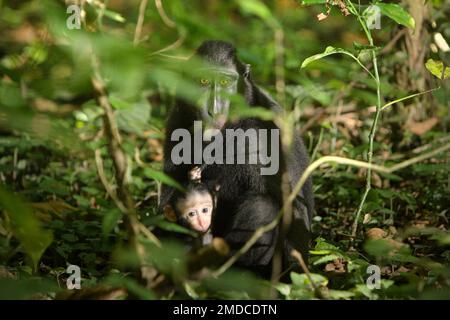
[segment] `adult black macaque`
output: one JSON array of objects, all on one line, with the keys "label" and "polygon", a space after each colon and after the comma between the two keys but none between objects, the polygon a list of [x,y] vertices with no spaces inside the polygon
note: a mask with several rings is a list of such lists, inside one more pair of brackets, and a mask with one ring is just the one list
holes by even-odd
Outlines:
[{"label": "adult black macaque", "polygon": [[[280,112],[281,108],[270,96],[254,84],[250,72],[250,66],[242,63],[236,56],[236,49],[231,44],[221,41],[206,41],[197,49],[196,56],[204,60],[204,67],[195,71],[198,83],[203,93],[197,106],[180,100],[172,109],[167,122],[166,141],[164,147],[164,172],[181,183],[186,183],[187,172],[193,168],[196,164],[174,164],[171,158],[172,149],[179,142],[171,140],[172,132],[179,128],[188,129],[192,134],[194,121],[201,120],[209,126],[220,129],[222,133],[226,129],[278,129],[272,121],[266,121],[256,118],[246,118],[235,121],[227,119],[230,106],[229,94],[240,93],[250,108],[257,106],[266,108],[275,112]],[[202,177],[204,183],[219,184],[220,189],[217,195],[217,206],[212,225],[212,233],[214,237],[223,237],[232,249],[232,254],[244,244],[258,227],[268,224],[275,218],[282,206],[281,178],[284,167],[288,172],[292,188],[307,167],[309,160],[302,139],[296,134],[288,159],[284,159],[281,150],[270,150],[279,153],[281,167],[275,175],[261,175],[260,169],[264,167],[261,163],[253,164],[210,164],[204,165]],[[284,245],[283,267],[291,267],[298,269],[297,262],[289,255],[292,248],[299,250],[306,259],[310,240],[310,228],[314,205],[311,180],[308,181],[294,203],[294,217]],[[267,278],[271,273],[271,264],[277,239],[278,228],[263,235],[253,247],[238,260],[237,265],[251,270]],[[173,191],[172,187],[163,186],[160,206],[162,207],[169,201]]]}]

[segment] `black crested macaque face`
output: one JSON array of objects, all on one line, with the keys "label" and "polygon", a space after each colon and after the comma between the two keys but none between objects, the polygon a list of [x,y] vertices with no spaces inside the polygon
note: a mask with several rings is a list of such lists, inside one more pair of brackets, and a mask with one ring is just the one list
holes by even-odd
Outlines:
[{"label": "black crested macaque face", "polygon": [[203,120],[215,128],[219,129],[223,127],[227,119],[230,107],[230,96],[237,93],[238,89],[239,74],[236,63],[236,55],[235,48],[228,43],[219,41],[207,41],[198,49],[197,54],[203,61],[204,66],[194,71],[195,77],[197,82],[200,87],[202,94],[199,100]]},{"label": "black crested macaque face", "polygon": [[237,86],[239,75],[236,70],[218,67],[211,67],[209,68],[199,69],[198,72],[197,80],[202,92],[200,103],[203,119],[218,129],[222,128],[226,121],[229,112],[230,104],[230,99],[229,97],[237,92]]}]

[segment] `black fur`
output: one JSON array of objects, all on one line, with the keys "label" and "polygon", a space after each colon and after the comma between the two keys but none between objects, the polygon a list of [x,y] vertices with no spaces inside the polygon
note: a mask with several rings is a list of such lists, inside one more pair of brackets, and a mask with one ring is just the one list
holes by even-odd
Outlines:
[{"label": "black fur", "polygon": [[[260,176],[261,165],[240,164],[206,165],[202,172],[202,182],[220,185],[212,228],[213,236],[223,237],[234,251],[241,247],[258,227],[270,223],[275,217],[282,206],[281,177],[284,167],[288,171],[292,188],[307,166],[309,161],[306,149],[300,137],[296,134],[289,159],[281,159],[279,173],[272,176]],[[234,69],[240,74],[238,92],[243,95],[249,107],[258,106],[278,112],[282,109],[270,96],[253,83],[248,65],[243,64],[237,57],[235,48],[231,44],[221,41],[206,41],[197,49],[197,55],[212,64]],[[310,228],[314,205],[311,179],[309,179],[294,203],[294,220],[289,231],[285,248],[285,266],[295,264],[289,255],[290,248],[295,248],[301,251],[306,259],[310,238]],[[195,165],[174,165],[170,158],[171,151],[175,143],[170,141],[171,132],[178,128],[192,129],[194,120],[201,120],[199,111],[194,107],[184,102],[179,102],[172,110],[168,119],[165,146],[164,172],[182,183],[187,182],[187,172]],[[245,254],[240,258],[237,264],[255,271],[266,277],[270,275],[271,264],[277,237],[278,229],[267,233]],[[277,128],[273,122],[252,118],[246,118],[233,123],[227,122],[222,130],[233,128],[250,129],[266,129]],[[161,206],[169,201],[173,191],[170,187],[164,186],[162,191]]]}]

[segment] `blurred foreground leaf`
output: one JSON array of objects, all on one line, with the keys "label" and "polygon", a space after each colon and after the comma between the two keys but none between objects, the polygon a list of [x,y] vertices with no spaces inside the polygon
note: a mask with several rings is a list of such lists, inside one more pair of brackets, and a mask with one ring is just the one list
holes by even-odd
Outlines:
[{"label": "blurred foreground leaf", "polygon": [[52,232],[49,231],[42,228],[38,219],[34,215],[31,207],[26,204],[18,197],[8,192],[0,185],[0,204],[7,213],[11,220],[11,226],[14,234],[20,242],[25,252],[31,260],[34,272],[37,270],[38,263],[43,253],[51,243],[53,239]]}]

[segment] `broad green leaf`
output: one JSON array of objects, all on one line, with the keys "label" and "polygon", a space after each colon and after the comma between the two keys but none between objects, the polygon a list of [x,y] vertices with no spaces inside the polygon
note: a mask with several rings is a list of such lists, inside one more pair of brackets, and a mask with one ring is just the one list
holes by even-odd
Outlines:
[{"label": "broad green leaf", "polygon": [[337,290],[328,290],[327,294],[330,299],[349,299],[351,298],[356,294],[352,292],[351,291]]},{"label": "broad green leaf", "polygon": [[443,62],[438,60],[428,59],[425,65],[428,71],[438,78],[442,80],[444,80],[450,77],[450,68],[445,66],[445,70],[443,75],[443,70],[444,66]]},{"label": "broad green leaf", "polygon": [[309,253],[313,255],[325,255],[331,253],[331,251],[329,250],[310,250]]},{"label": "broad green leaf", "polygon": [[320,53],[309,57],[304,60],[301,65],[301,68],[305,68],[306,66],[312,62],[323,58],[330,55],[337,54],[344,54],[349,56],[353,59],[366,71],[374,78],[373,74],[364,66],[358,58],[348,51],[345,50],[341,48],[337,48],[330,46],[328,46],[323,53]]},{"label": "broad green leaf", "polygon": [[415,27],[415,22],[411,15],[403,8],[400,5],[392,3],[379,3],[379,2],[375,4],[380,8],[381,13],[385,15],[396,22],[397,23],[405,26],[409,28],[414,29]]},{"label": "broad green leaf", "polygon": [[116,274],[112,274],[105,279],[103,283],[113,286],[118,287],[123,287],[127,288],[129,292],[130,292],[137,297],[143,300],[153,300],[157,298],[153,291],[147,288],[145,288],[135,280],[129,277],[124,277],[120,275]]},{"label": "broad green leaf", "polygon": [[122,212],[116,208],[106,212],[105,212],[102,223],[102,232],[104,237],[108,236],[108,235],[113,229],[117,224],[117,223],[122,216]]},{"label": "broad green leaf", "polygon": [[175,223],[167,221],[162,215],[159,215],[149,220],[149,224],[156,226],[161,229],[168,231],[191,235],[192,236],[197,238],[198,234],[191,230]]},{"label": "broad green leaf", "polygon": [[44,252],[51,243],[53,239],[53,233],[43,228],[42,227],[39,220],[35,216],[30,206],[25,203],[17,196],[4,190],[4,188],[0,186],[0,205],[4,208],[11,220],[11,225],[14,235],[18,239],[26,254],[30,257],[33,268],[36,272],[40,258]]},{"label": "broad green leaf", "polygon": [[[293,285],[302,288],[309,286],[311,282],[306,274],[299,274],[291,271],[290,275]],[[317,287],[324,286],[328,285],[328,279],[325,277],[319,274],[310,273],[309,275],[314,283]]]},{"label": "broad green leaf", "polygon": [[357,284],[353,290],[356,292],[354,293],[359,293],[366,297],[370,299],[375,299],[379,296],[377,294],[370,289],[369,288],[366,284]]},{"label": "broad green leaf", "polygon": [[289,295],[291,291],[291,286],[287,284],[281,282],[274,285],[275,289],[281,293],[282,295],[286,297],[289,296]]},{"label": "broad green leaf", "polygon": [[20,279],[16,279],[0,278],[0,300],[7,300],[32,299],[33,295],[45,292],[58,292],[62,290],[53,279],[44,279],[36,277],[35,278],[21,277]]},{"label": "broad green leaf", "polygon": [[313,254],[327,254],[331,252],[332,251],[339,251],[339,248],[334,245],[327,242],[322,238],[320,237],[319,236],[316,240],[316,244],[314,250],[316,251],[309,251]]},{"label": "broad green leaf", "polygon": [[144,175],[148,177],[161,182],[162,183],[167,185],[178,189],[182,191],[184,190],[183,186],[181,185],[176,181],[164,173],[160,171],[150,168],[148,168],[148,167],[144,169]]},{"label": "broad green leaf", "polygon": [[330,55],[339,53],[351,55],[355,60],[357,58],[351,54],[343,49],[330,46],[328,46],[323,53],[316,54],[307,58],[302,62],[301,67],[301,68],[305,68],[306,66],[312,62],[323,58]]},{"label": "broad green leaf", "polygon": [[342,257],[341,255],[333,254],[329,254],[331,255],[326,255],[316,260],[313,264],[316,265],[322,264]]}]

